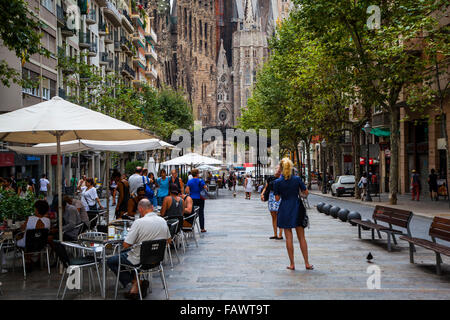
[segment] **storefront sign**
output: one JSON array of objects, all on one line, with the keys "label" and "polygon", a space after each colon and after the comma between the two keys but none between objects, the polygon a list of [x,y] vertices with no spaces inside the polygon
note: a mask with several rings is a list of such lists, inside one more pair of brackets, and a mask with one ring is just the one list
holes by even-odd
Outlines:
[{"label": "storefront sign", "polygon": [[40,159],[40,157],[36,156],[27,156],[26,159],[28,161],[39,161]]},{"label": "storefront sign", "polygon": [[364,157],[360,157],[360,165],[365,165],[365,158]]},{"label": "storefront sign", "polygon": [[15,164],[15,160],[14,153],[0,153],[0,167],[7,167],[14,166]]}]

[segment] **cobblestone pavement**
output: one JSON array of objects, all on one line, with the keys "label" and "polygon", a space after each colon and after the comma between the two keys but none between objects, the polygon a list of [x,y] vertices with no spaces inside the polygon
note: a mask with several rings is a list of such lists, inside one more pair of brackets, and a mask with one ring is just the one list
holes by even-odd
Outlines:
[{"label": "cobblestone pavement", "polygon": [[[181,253],[181,264],[175,263],[173,270],[167,265],[165,269],[171,299],[370,299],[450,299],[450,258],[444,257],[443,276],[435,275],[435,253],[417,247],[416,264],[410,264],[407,243],[401,240],[392,253],[386,250],[386,239],[370,242],[370,232],[362,233],[366,240],[358,240],[356,227],[320,213],[314,207],[308,211],[312,227],[306,230],[311,262],[316,268],[311,271],[305,270],[297,239],[295,243],[296,271],[291,271],[284,269],[289,264],[284,241],[268,239],[272,234],[271,220],[266,203],[261,202],[258,194],[253,194],[252,200],[245,200],[242,191],[234,199],[230,191],[221,189],[219,198],[207,200],[205,211],[207,232],[200,237],[198,249],[192,241],[185,254]],[[0,275],[4,294],[0,299],[55,299],[60,277],[53,267],[50,278],[44,270],[31,272],[27,281],[23,281],[20,267],[16,267],[16,271]],[[367,288],[367,269],[371,264],[381,268],[381,290],[371,290]],[[159,278],[153,278],[153,291],[146,299],[165,299]],[[65,299],[100,299],[99,294],[69,292]],[[114,277],[108,272],[107,299],[113,299]],[[370,250],[374,257],[373,264],[367,263],[366,257]],[[321,201],[320,197],[311,195],[311,204]],[[368,207],[363,214],[369,218],[372,208]]]}]

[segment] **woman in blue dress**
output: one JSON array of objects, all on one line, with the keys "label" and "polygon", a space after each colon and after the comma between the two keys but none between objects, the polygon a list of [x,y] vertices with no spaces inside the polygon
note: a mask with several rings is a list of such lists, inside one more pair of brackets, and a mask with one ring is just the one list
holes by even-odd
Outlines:
[{"label": "woman in blue dress", "polygon": [[304,260],[306,269],[308,270],[312,270],[313,266],[309,264],[307,244],[305,237],[304,230],[299,214],[300,199],[299,198],[299,190],[301,190],[304,195],[308,195],[308,190],[300,177],[292,175],[293,165],[292,161],[287,158],[283,158],[280,164],[282,171],[282,176],[274,182],[274,192],[276,201],[281,201],[279,206],[277,218],[277,227],[284,229],[286,240],[286,246],[291,265],[286,268],[290,270],[295,270],[294,256],[293,237],[292,228],[295,228]]}]

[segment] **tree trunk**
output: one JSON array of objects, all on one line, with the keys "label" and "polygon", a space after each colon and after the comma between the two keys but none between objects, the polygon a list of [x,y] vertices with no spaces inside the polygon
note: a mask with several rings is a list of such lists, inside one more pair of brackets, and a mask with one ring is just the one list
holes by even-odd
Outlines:
[{"label": "tree trunk", "polygon": [[399,121],[400,107],[394,106],[390,108],[390,140],[391,150],[390,165],[389,188],[389,203],[393,205],[397,204],[398,183],[399,175],[399,161],[398,157],[399,153],[399,141],[400,137],[399,130]]},{"label": "tree trunk", "polygon": [[295,147],[295,151],[296,157],[297,159],[296,164],[298,171],[298,175],[301,176],[302,176],[302,170],[300,160],[300,156],[298,147],[298,143]]},{"label": "tree trunk", "polygon": [[[449,194],[449,185],[448,183],[449,179],[448,174],[450,166],[450,162],[449,139],[447,131],[447,116],[445,112],[443,110],[443,102],[441,102],[441,124],[443,127],[444,137],[445,141],[446,155],[447,165],[446,180],[447,194]],[[449,208],[450,206],[450,196],[449,199]]]},{"label": "tree trunk", "polygon": [[310,149],[311,139],[308,140],[307,143],[305,147],[306,151],[307,161],[308,179],[308,190],[311,190],[312,185],[311,176],[312,178],[311,161],[311,156]]},{"label": "tree trunk", "polygon": [[359,139],[361,127],[361,125],[359,124],[352,127],[352,157],[354,168],[355,182],[355,198],[357,199],[361,199],[361,191],[358,187],[357,185],[361,177],[361,175],[359,161],[361,151],[361,147]]},{"label": "tree trunk", "polygon": [[335,177],[343,175],[342,174],[342,163],[341,159],[342,155],[342,148],[338,139],[336,139],[336,143],[335,143],[333,151],[334,151],[333,155],[334,169],[334,175]]},{"label": "tree trunk", "polygon": [[333,140],[332,151],[331,149],[332,154],[333,172],[333,180],[335,180],[338,172],[338,146],[335,139]]}]

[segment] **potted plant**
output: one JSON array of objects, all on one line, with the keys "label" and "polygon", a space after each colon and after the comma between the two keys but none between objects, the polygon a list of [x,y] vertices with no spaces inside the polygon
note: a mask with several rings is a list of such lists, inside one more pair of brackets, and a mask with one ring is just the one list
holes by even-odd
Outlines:
[{"label": "potted plant", "polygon": [[27,194],[25,198],[19,197],[14,191],[4,190],[0,190],[0,221],[12,220],[12,224],[18,221],[25,221],[29,215],[33,215],[34,211],[34,204],[35,198],[33,194]]}]

